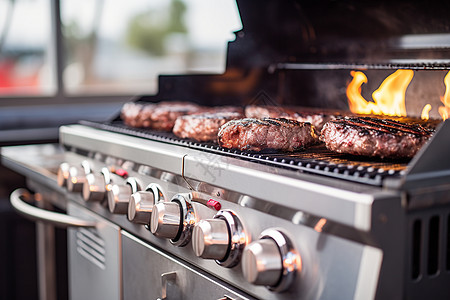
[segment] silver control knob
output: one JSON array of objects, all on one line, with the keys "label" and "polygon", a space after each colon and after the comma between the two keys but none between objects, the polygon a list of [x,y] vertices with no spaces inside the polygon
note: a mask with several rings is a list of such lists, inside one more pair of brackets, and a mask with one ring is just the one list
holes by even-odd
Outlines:
[{"label": "silver control knob", "polygon": [[149,224],[152,212],[155,202],[155,196],[153,191],[139,191],[131,195],[129,204],[128,205],[128,219],[134,223],[143,224]]},{"label": "silver control knob", "polygon": [[230,246],[228,226],[226,221],[222,219],[209,219],[207,220],[202,220],[197,223],[193,230],[192,237],[192,246],[195,254],[200,257],[207,259],[223,260],[227,254]]},{"label": "silver control knob", "polygon": [[180,205],[175,202],[161,202],[153,206],[151,218],[150,227],[152,233],[157,236],[165,238],[172,239],[176,238],[180,230],[181,226],[181,212]]},{"label": "silver control knob", "polygon": [[65,163],[61,163],[58,169],[57,174],[57,182],[59,186],[63,187],[67,186],[67,182],[69,177],[69,172],[70,166],[68,163],[64,162]]},{"label": "silver control knob", "polygon": [[128,205],[130,198],[132,194],[138,192],[141,188],[141,186],[137,179],[133,177],[127,179],[126,184],[108,184],[106,189],[107,191],[108,206],[111,213],[116,214],[127,214],[128,210]]},{"label": "silver control knob", "polygon": [[87,201],[100,201],[104,199],[106,191],[106,183],[104,175],[96,174],[94,174],[90,173],[92,174],[87,174],[85,180],[83,187],[82,195],[84,200]]},{"label": "silver control knob", "polygon": [[128,204],[130,197],[132,193],[132,189],[130,185],[126,184],[122,185],[117,184],[113,184],[109,186],[107,194],[108,202],[108,206],[111,213],[116,214],[126,214],[128,210]]},{"label": "silver control knob", "polygon": [[293,244],[289,238],[281,231],[274,229],[267,229],[261,233],[260,239],[249,244],[245,248],[242,254],[242,259],[241,263],[243,275],[250,283],[257,285],[263,285],[269,288],[270,290],[279,292],[284,291],[289,288],[294,281],[295,276],[301,269],[301,258],[294,248]]},{"label": "silver control knob", "polygon": [[81,192],[83,188],[83,185],[86,179],[86,173],[85,169],[81,166],[71,166],[69,169],[69,173],[67,181],[67,187],[68,191],[73,192]]},{"label": "silver control knob", "polygon": [[244,249],[242,257],[242,263],[243,273],[248,282],[256,285],[275,286],[280,280],[283,268],[281,255],[277,245],[273,239],[265,239],[257,241],[251,243]]}]

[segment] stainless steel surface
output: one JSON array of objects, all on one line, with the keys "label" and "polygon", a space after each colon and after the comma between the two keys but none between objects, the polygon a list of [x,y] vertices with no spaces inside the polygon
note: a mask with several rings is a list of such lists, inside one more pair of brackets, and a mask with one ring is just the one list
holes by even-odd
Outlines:
[{"label": "stainless steel surface", "polygon": [[[39,300],[57,300],[57,286],[56,273],[55,250],[56,243],[55,242],[55,227],[50,223],[38,221],[36,224],[36,241],[37,245],[36,253],[37,257],[38,279]],[[51,204],[41,200],[38,204],[41,210],[48,210],[52,208]]]},{"label": "stainless steel surface", "polygon": [[[289,171],[223,156],[207,153],[202,153],[188,148],[151,141],[129,136],[120,135],[80,125],[63,126],[60,131],[60,138],[62,143],[68,146],[81,146],[91,149],[102,149],[103,154],[132,161],[138,158],[140,163],[179,176],[184,175],[189,181],[193,180],[232,191],[237,190],[247,196],[268,201],[274,205],[279,205],[278,199],[283,199],[282,205],[291,209],[305,211],[365,231],[369,231],[371,226],[372,204],[375,198],[374,194],[384,197],[393,197],[398,192],[385,190],[382,196],[378,188],[322,178],[313,177],[301,173]],[[302,202],[298,201],[298,190],[302,190]],[[329,208],[324,212],[323,207]],[[276,185],[277,189],[272,188]]]},{"label": "stainless steel surface", "polygon": [[[182,259],[185,263],[208,273],[212,280],[223,280],[241,291],[260,299],[333,299],[337,293],[345,299],[372,299],[380,290],[376,287],[390,285],[401,286],[403,268],[397,264],[402,264],[402,247],[390,247],[392,241],[403,243],[405,229],[400,221],[403,217],[402,192],[359,186],[349,187],[346,183],[319,179],[263,166],[254,168],[254,164],[244,161],[240,169],[243,173],[247,167],[247,178],[250,183],[252,177],[269,174],[280,179],[268,187],[258,186],[268,192],[266,196],[259,198],[244,193],[250,189],[245,181],[228,189],[183,176],[188,172],[186,163],[177,174],[142,163],[150,156],[140,157],[135,161],[101,152],[65,152],[60,156],[48,157],[40,146],[2,151],[4,163],[31,178],[28,183],[31,189],[38,183],[62,194],[61,198],[55,197],[55,201],[78,203],[143,240],[167,253]],[[90,163],[94,174],[105,168],[123,168],[130,177],[138,178],[144,185],[157,184],[166,202],[181,196],[191,207],[189,218],[183,221],[183,229],[190,219],[191,227],[201,220],[215,218],[222,214],[213,203],[220,205],[222,210],[234,212],[235,217],[241,222],[242,231],[245,235],[234,235],[235,242],[240,240],[243,246],[260,238],[261,233],[270,228],[278,228],[288,235],[301,257],[302,272],[283,293],[247,282],[243,274],[240,255],[236,255],[236,266],[227,267],[220,261],[197,258],[188,240],[186,247],[177,247],[176,241],[153,236],[144,226],[133,223],[124,215],[112,214],[101,202],[86,202],[79,193],[72,193],[56,184],[56,172],[61,161],[75,164],[87,159]],[[337,222],[335,218],[325,218],[338,213],[328,211],[335,206],[323,210],[324,214],[314,215],[309,210],[309,194],[320,203],[325,191],[330,192],[329,187],[336,191],[342,191],[344,195],[352,194],[373,199],[370,230],[363,230],[358,226],[348,226],[347,222]],[[297,182],[295,198],[296,209],[284,201],[285,192],[281,190],[275,198],[269,190],[285,179]],[[22,150],[33,149],[41,158],[23,160]],[[399,298],[402,289],[381,289],[389,297]],[[212,175],[200,164],[196,166],[199,177],[203,172],[206,178]],[[114,176],[113,182],[117,184],[126,184],[126,179]],[[104,148],[106,152],[119,146],[113,143]],[[117,143],[122,143],[127,137],[117,136]],[[160,297],[160,278],[158,273],[158,294],[154,297]],[[138,268],[152,270],[149,263]],[[208,156],[212,161],[223,158],[219,156]],[[380,272],[388,272],[389,276],[380,276]],[[221,174],[226,176],[233,174],[228,171]],[[174,271],[169,268],[161,273]],[[343,270],[347,273],[345,277],[341,276]],[[399,268],[388,268],[394,264]],[[235,219],[230,215],[232,224]],[[331,199],[339,201],[339,197]]]},{"label": "stainless steel surface", "polygon": [[153,208],[150,225],[151,232],[155,235],[162,238],[172,239],[176,238],[181,227],[181,219],[180,204],[173,202],[161,202],[156,204]]},{"label": "stainless steel surface", "polygon": [[104,175],[100,175],[91,173],[86,175],[86,180],[83,185],[82,193],[84,201],[100,201],[104,199],[106,194],[106,183]]},{"label": "stainless steel surface", "polygon": [[283,267],[281,254],[275,241],[271,239],[265,239],[261,240],[255,241],[245,247],[242,257],[242,270],[245,278],[252,284],[268,286],[276,286],[281,278]]},{"label": "stainless steel surface", "polygon": [[188,264],[180,259],[168,254],[146,242],[138,238],[133,234],[123,230],[122,235],[123,271],[123,287],[123,299],[154,299],[163,298],[165,289],[167,299],[187,300],[196,299],[220,299],[226,296],[230,299],[256,299],[224,282],[199,269]]},{"label": "stainless steel surface", "polygon": [[21,188],[14,191],[10,196],[10,202],[12,206],[17,212],[26,217],[32,220],[43,221],[59,227],[95,227],[96,223],[92,221],[82,219],[69,216],[64,214],[52,212],[44,209],[38,208],[24,202],[21,198],[31,198],[30,193],[25,189]]},{"label": "stainless steel surface", "polygon": [[120,227],[91,212],[87,209],[75,203],[69,203],[67,209],[68,213],[73,216],[88,219],[98,224],[95,229],[69,229],[68,234],[69,296],[71,300],[99,299],[118,300],[122,299],[122,283],[121,260],[121,252],[120,248],[121,242]]},{"label": "stainless steel surface", "polygon": [[169,282],[175,282],[177,277],[176,272],[167,272],[162,274],[161,275],[161,297],[157,299],[160,300],[168,299],[167,298],[168,290],[168,286]]},{"label": "stainless steel surface", "polygon": [[230,243],[228,226],[225,220],[217,219],[210,219],[206,220],[200,220],[193,229],[192,238],[192,246],[195,254],[201,258],[208,259],[223,260],[228,252]]},{"label": "stainless steel surface", "polygon": [[139,191],[132,194],[130,200],[128,207],[128,220],[135,223],[147,225],[149,224],[151,217],[152,210],[155,203],[155,196],[153,191]]},{"label": "stainless steel surface", "polygon": [[[188,242],[187,247],[176,247],[171,240],[159,238],[149,233],[144,226],[129,222],[126,216],[113,214],[100,202],[86,202],[79,193],[71,193],[56,184],[56,170],[61,162],[78,163],[87,156],[65,151],[61,156],[56,155],[45,146],[34,146],[2,151],[3,159],[6,164],[32,178],[28,183],[31,188],[35,188],[36,183],[47,186],[49,190],[55,190],[65,196],[51,201],[63,200],[80,204],[144,240],[172,255],[182,258],[185,263],[207,271],[211,281],[223,280],[244,292],[260,299],[329,299],[335,297],[337,288],[344,299],[355,298],[356,293],[361,298],[372,298],[378,282],[377,276],[367,276],[374,270],[379,270],[382,261],[389,261],[389,256],[384,256],[382,251],[365,243],[372,238],[373,231],[354,233],[350,230],[341,228],[332,220],[318,217],[301,210],[285,209],[282,201],[270,201],[266,198],[256,198],[189,179],[191,184],[196,190],[192,199],[186,198],[193,208],[197,220],[210,219],[217,215],[217,209],[206,204],[211,198],[222,206],[222,210],[231,210],[238,216],[246,229],[245,245],[258,238],[266,228],[280,227],[292,234],[290,239],[295,242],[295,246],[302,255],[302,268],[309,271],[303,273],[287,291],[280,293],[273,292],[263,286],[259,286],[248,283],[243,276],[239,262],[235,267],[226,268],[213,260],[207,260],[197,257]],[[96,152],[89,155],[93,173],[97,172],[106,166],[123,166],[131,177],[137,177],[145,184],[154,183],[159,185],[166,201],[180,195],[188,195],[190,190],[181,176],[145,165],[131,164],[119,159]],[[385,194],[382,198],[377,198],[378,211],[383,213],[385,220],[399,219],[399,208],[391,204],[399,203],[397,197],[387,198]],[[392,235],[396,240],[401,239],[403,230],[398,226],[383,235],[387,239]],[[40,155],[29,161],[21,159],[25,151],[32,151]],[[401,268],[389,270],[394,276],[391,281],[401,277]],[[152,271],[151,265],[140,262],[140,266],[135,269]],[[115,183],[126,183],[123,178],[114,178]],[[160,278],[158,273],[158,294],[154,297],[160,297]],[[376,218],[373,225],[384,224],[381,219]],[[344,268],[348,276],[340,276]],[[140,273],[135,271],[135,275],[141,277]],[[402,251],[395,247],[392,251]],[[46,171],[53,168],[54,173]],[[300,199],[297,206],[302,207]],[[174,270],[167,268],[167,273]],[[323,284],[326,277],[328,284]],[[303,194],[300,187],[298,193]],[[391,263],[399,263],[397,259]]]}]

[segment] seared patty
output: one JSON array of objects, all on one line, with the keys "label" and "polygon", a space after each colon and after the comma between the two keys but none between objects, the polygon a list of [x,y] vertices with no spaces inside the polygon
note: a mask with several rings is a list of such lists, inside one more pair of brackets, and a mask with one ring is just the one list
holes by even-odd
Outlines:
[{"label": "seared patty", "polygon": [[346,117],[339,119],[330,121],[325,124],[321,132],[320,140],[325,142],[327,148],[335,152],[373,157],[390,158],[412,158],[417,152],[430,138],[433,131],[429,130],[418,124],[410,124],[402,123],[392,120],[367,117]]},{"label": "seared patty", "polygon": [[340,115],[340,112],[334,111],[330,111],[323,109],[318,109],[299,107],[290,106],[286,107],[274,106],[262,106],[250,105],[245,108],[245,116],[248,118],[265,118],[269,117],[274,118],[283,118],[292,119],[296,120],[300,122],[308,122],[312,124],[315,128],[319,134],[323,126],[327,121],[335,119],[336,117]]},{"label": "seared patty", "polygon": [[261,119],[249,118],[229,121],[221,127],[218,134],[218,142],[221,147],[249,151],[261,151],[266,149],[282,151],[293,151],[301,149],[315,143],[318,140],[313,127],[310,123],[304,123],[289,119],[281,118],[265,118]]},{"label": "seared patty", "polygon": [[176,121],[173,129],[173,133],[179,137],[184,138],[190,138],[199,141],[216,141],[219,129],[222,125],[231,120],[235,119],[239,119],[243,117],[242,113],[236,112],[218,112],[214,113],[209,112],[205,113],[181,116]]},{"label": "seared patty", "polygon": [[143,112],[144,109],[150,111],[156,107],[156,104],[149,103],[147,104],[131,102],[123,104],[121,111],[121,118],[126,125],[133,127],[149,127],[150,121],[149,117],[146,116]]},{"label": "seared patty", "polygon": [[183,115],[196,113],[201,111],[201,106],[187,102],[165,102],[153,103],[125,103],[122,108],[121,113],[121,117],[125,124],[134,127],[142,127],[165,131],[171,131],[177,118]]}]

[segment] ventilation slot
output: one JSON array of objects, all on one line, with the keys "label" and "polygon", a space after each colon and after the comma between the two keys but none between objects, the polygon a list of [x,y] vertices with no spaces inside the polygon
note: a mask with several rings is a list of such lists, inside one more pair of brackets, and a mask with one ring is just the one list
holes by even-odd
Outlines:
[{"label": "ventilation slot", "polygon": [[106,253],[104,241],[96,234],[95,230],[83,229],[78,229],[76,234],[77,252],[91,262],[100,268],[105,270],[105,253]]},{"label": "ventilation slot", "polygon": [[439,244],[440,228],[439,224],[440,220],[439,216],[433,216],[429,222],[429,228],[428,251],[428,266],[427,271],[428,275],[437,275],[438,271],[439,253]]},{"label": "ventilation slot", "polygon": [[421,247],[421,238],[422,224],[421,220],[416,220],[413,224],[412,248],[412,279],[415,280],[419,278],[420,274],[420,269]]}]

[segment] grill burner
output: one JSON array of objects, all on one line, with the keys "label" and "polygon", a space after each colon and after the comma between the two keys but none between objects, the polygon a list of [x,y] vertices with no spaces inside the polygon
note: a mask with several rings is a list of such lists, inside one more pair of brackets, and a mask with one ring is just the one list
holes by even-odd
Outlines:
[{"label": "grill burner", "polygon": [[245,160],[303,172],[311,173],[377,186],[382,186],[383,182],[386,178],[397,178],[402,176],[410,160],[379,160],[371,158],[359,157],[331,152],[322,145],[318,145],[310,147],[300,152],[290,153],[268,153],[260,152],[256,153],[233,150],[223,148],[214,143],[201,143],[186,139],[181,139],[169,132],[163,132],[146,129],[133,128],[125,125],[119,121],[107,122],[103,123],[87,121],[80,121],[80,124],[95,128],[128,135],[181,146],[223,155],[227,155],[236,158]]}]

